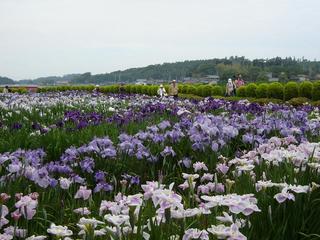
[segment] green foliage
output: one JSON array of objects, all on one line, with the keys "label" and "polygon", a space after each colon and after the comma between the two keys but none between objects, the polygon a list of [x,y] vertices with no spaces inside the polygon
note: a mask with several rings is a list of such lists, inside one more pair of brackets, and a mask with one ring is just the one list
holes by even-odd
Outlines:
[{"label": "green foliage", "polygon": [[290,98],[295,98],[299,96],[299,87],[297,83],[295,82],[287,82],[289,83],[285,84],[284,89],[284,98],[286,101],[292,99]]},{"label": "green foliage", "polygon": [[282,101],[283,97],[283,85],[277,82],[275,82],[268,85],[268,97],[270,98],[281,99]]},{"label": "green foliage", "polygon": [[197,94],[198,96],[207,97],[212,95],[212,86],[210,85],[199,85],[201,86],[197,87]]},{"label": "green foliage", "polygon": [[287,102],[291,105],[296,106],[300,106],[305,104],[309,102],[309,99],[304,97],[299,97],[295,98],[292,98]]},{"label": "green foliage", "polygon": [[20,88],[22,87],[18,88],[11,88],[12,92],[15,93],[23,94],[28,92],[26,88]]},{"label": "green foliage", "polygon": [[281,72],[279,76],[279,81],[282,82],[287,82],[288,81],[288,77],[286,72]]},{"label": "green foliage", "polygon": [[254,99],[251,99],[252,102],[258,103],[262,105],[265,105],[271,103],[279,104],[283,102],[283,101],[279,99],[267,98],[258,98]]},{"label": "green foliage", "polygon": [[191,85],[188,89],[187,95],[188,94],[198,95],[197,94],[197,88],[195,86]]},{"label": "green foliage", "polygon": [[196,100],[199,101],[203,100],[203,97],[202,97],[195,95],[191,94],[187,94],[181,93],[183,94],[179,94],[179,98],[186,99]]},{"label": "green foliage", "polygon": [[299,87],[299,95],[300,97],[304,97],[307,98],[312,99],[312,95],[313,85],[310,81],[304,81],[306,82],[302,82]]},{"label": "green foliage", "polygon": [[257,78],[257,81],[261,82],[265,82],[268,81],[268,77],[264,71],[263,71],[261,72],[260,72]]},{"label": "green foliage", "polygon": [[223,96],[223,90],[221,86],[215,86],[213,87],[212,88],[212,95],[215,96]]},{"label": "green foliage", "polygon": [[251,83],[247,85],[245,91],[245,96],[248,97],[254,97],[252,98],[256,97],[256,93],[257,85],[253,83]]},{"label": "green foliage", "polygon": [[313,86],[312,95],[312,99],[315,101],[320,100],[320,81],[316,81],[318,82],[314,82]]},{"label": "green foliage", "polygon": [[259,98],[267,98],[268,96],[268,84],[264,83],[261,84],[260,83],[257,87],[256,92],[256,97]]},{"label": "green foliage", "polygon": [[246,86],[242,86],[238,88],[236,92],[237,97],[246,97]]}]

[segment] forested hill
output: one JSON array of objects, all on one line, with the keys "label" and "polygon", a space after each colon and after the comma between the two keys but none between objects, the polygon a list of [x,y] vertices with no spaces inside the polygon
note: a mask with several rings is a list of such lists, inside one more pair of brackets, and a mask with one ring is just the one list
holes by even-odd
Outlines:
[{"label": "forested hill", "polygon": [[1,77],[0,75],[0,85],[8,85],[16,83],[11,79],[6,77]]},{"label": "forested hill", "polygon": [[297,75],[303,74],[311,79],[315,79],[320,72],[320,61],[311,61],[303,59],[285,58],[278,57],[270,59],[260,59],[250,60],[243,57],[229,57],[231,58],[202,60],[198,60],[150,65],[146,67],[129,69],[105,74],[91,75],[90,73],[86,73],[72,80],[73,83],[103,83],[112,81],[113,82],[131,82],[137,79],[158,79],[167,80],[176,79],[181,80],[188,77],[196,78],[203,77],[207,75],[219,75],[222,80],[226,80],[228,78],[240,73],[248,81],[263,81],[267,80],[267,74],[272,72],[272,77],[279,77],[283,80],[293,79],[297,77]]},{"label": "forested hill", "polygon": [[168,80],[175,79],[182,80],[186,78],[200,78],[209,75],[219,75],[221,80],[225,80],[237,74],[242,74],[243,78],[248,82],[253,81],[266,81],[272,72],[272,77],[279,78],[284,81],[292,79],[297,79],[297,76],[302,74],[311,79],[319,79],[320,75],[320,61],[312,61],[303,59],[287,58],[258,59],[250,60],[243,57],[231,57],[221,59],[197,60],[151,65],[145,67],[128,69],[126,70],[94,75],[89,72],[81,74],[71,74],[63,76],[44,77],[32,80],[24,80],[19,82],[22,84],[28,84],[51,85],[61,82],[67,82],[73,84],[86,84],[91,83],[95,84],[124,83],[133,82],[138,79],[159,80]]},{"label": "forested hill", "polygon": [[116,71],[111,73],[92,75],[89,73],[85,73],[71,80],[72,83],[92,83],[101,84],[111,82],[132,82],[138,79],[155,79],[168,80],[175,79],[182,80],[187,77],[198,78],[208,75],[219,75],[222,80],[226,80],[228,78],[240,73],[248,81],[267,81],[267,73],[272,73],[272,77],[279,77],[283,80],[293,79],[298,75],[302,74],[306,75],[311,79],[315,79],[320,72],[320,61],[311,61],[302,59],[286,58],[260,59],[250,60],[243,57],[229,57],[231,58],[202,60],[198,60],[150,65],[146,67],[128,69],[123,71]]}]

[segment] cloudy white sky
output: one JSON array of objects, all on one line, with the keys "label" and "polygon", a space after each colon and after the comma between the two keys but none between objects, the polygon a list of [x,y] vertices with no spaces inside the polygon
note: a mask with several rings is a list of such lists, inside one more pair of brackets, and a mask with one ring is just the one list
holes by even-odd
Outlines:
[{"label": "cloudy white sky", "polygon": [[205,59],[235,55],[251,58],[282,56],[293,56],[311,59],[320,59],[320,0],[131,0],[0,0],[0,75],[18,79],[34,78],[44,76],[86,72],[101,73],[158,63],[197,59]]}]

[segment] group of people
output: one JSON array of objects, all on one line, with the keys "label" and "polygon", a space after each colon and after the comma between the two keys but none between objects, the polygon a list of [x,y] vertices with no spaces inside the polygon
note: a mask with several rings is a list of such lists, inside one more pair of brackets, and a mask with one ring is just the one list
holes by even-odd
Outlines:
[{"label": "group of people", "polygon": [[229,78],[227,83],[226,85],[226,89],[225,96],[235,96],[236,94],[237,89],[245,84],[243,79],[242,78],[241,74],[240,73],[237,77],[235,76],[234,75],[233,79]]},{"label": "group of people", "polygon": [[174,96],[172,97],[177,98],[178,96],[178,86],[176,82],[176,80],[173,80],[170,85],[169,88],[168,92],[167,94],[166,90],[162,84],[160,85],[158,90],[157,91],[158,96],[162,98],[163,97],[165,97],[169,95],[170,96]]}]

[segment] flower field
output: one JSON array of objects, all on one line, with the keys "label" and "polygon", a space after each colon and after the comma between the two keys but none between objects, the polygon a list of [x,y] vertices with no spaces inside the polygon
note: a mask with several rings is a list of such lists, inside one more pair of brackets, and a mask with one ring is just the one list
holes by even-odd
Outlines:
[{"label": "flower field", "polygon": [[261,105],[244,100],[232,102],[210,98],[201,101],[169,98],[161,99],[149,96],[130,94],[95,94],[83,91],[67,91],[30,94],[0,94],[0,239],[129,239],[172,240],[211,239],[320,239],[320,142],[320,111],[316,106],[306,105],[297,107],[273,104]]}]

